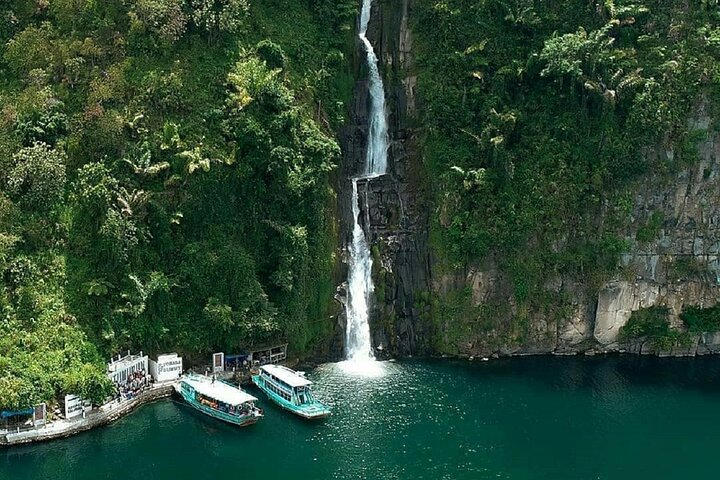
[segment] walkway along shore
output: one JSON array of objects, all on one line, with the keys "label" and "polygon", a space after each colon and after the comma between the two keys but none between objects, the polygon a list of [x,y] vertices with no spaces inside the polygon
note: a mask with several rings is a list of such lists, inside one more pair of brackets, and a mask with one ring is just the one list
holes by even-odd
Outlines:
[{"label": "walkway along shore", "polygon": [[[108,424],[130,413],[138,407],[156,400],[169,397],[173,394],[175,381],[165,381],[167,382],[156,383],[129,400],[118,401],[114,400],[88,412],[84,418],[63,419],[50,422],[44,426],[25,428],[18,431],[11,429],[7,431],[0,428],[0,448],[64,438],[90,429]],[[241,385],[250,384],[250,370],[230,370],[216,373],[219,378]],[[292,366],[297,364],[299,360],[295,359],[281,363]],[[199,371],[210,370],[210,366],[198,368]]]},{"label": "walkway along shore", "polygon": [[114,401],[92,410],[83,418],[53,421],[42,427],[26,430],[5,432],[0,429],[0,447],[24,444],[63,438],[100,426],[108,424],[128,414],[141,405],[163,398],[171,396],[173,392],[173,381],[155,385],[151,388],[140,393],[132,399],[119,402]]}]

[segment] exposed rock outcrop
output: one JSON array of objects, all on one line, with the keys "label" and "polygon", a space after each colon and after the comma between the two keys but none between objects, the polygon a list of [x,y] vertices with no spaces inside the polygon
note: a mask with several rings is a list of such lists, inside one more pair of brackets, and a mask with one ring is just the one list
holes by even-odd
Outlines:
[{"label": "exposed rock outcrop", "polygon": [[720,302],[720,134],[710,128],[711,122],[703,102],[690,126],[701,138],[697,144],[698,159],[691,162],[680,158],[670,149],[663,148],[647,152],[646,155],[663,155],[676,171],[673,175],[655,173],[638,183],[631,214],[631,227],[625,234],[631,248],[623,256],[620,270],[616,277],[602,285],[597,294],[591,294],[582,280],[565,277],[548,279],[546,287],[549,296],[560,298],[563,307],[552,312],[542,311],[522,312],[515,300],[509,279],[490,263],[471,268],[469,272],[455,272],[435,279],[434,288],[441,296],[448,291],[447,284],[454,289],[471,289],[470,306],[478,308],[489,305],[503,306],[498,311],[503,318],[521,318],[525,323],[523,337],[514,336],[511,329],[500,332],[494,327],[482,332],[471,329],[473,337],[452,346],[462,355],[483,355],[496,352],[508,354],[545,352],[620,351],[666,355],[695,355],[720,351],[720,335],[716,333],[690,335],[690,340],[668,350],[661,350],[650,341],[622,339],[619,334],[634,310],[655,306],[667,307],[671,327],[680,331],[685,330],[680,315],[686,306],[710,307]]},{"label": "exposed rock outcrop", "polygon": [[[620,351],[674,355],[690,355],[720,352],[720,334],[710,333],[691,336],[690,344],[660,353],[651,342],[623,340],[619,334],[634,310],[654,306],[668,307],[672,328],[683,329],[679,316],[685,306],[714,306],[720,299],[720,135],[713,128],[704,103],[700,105],[690,127],[704,135],[698,143],[698,161],[688,162],[666,146],[645,153],[660,156],[675,173],[652,174],[638,184],[632,205],[631,226],[625,235],[631,248],[624,254],[619,274],[602,285],[590,288],[586,279],[550,272],[545,285],[550,307],[530,310],[516,299],[512,282],[492,258],[459,270],[438,269],[432,258],[428,237],[430,207],[424,189],[424,175],[417,145],[414,117],[417,106],[411,23],[413,0],[375,3],[368,35],[377,51],[385,81],[391,141],[387,175],[359,183],[361,221],[373,249],[375,292],[370,318],[373,342],[378,354],[403,355],[443,352],[470,355]],[[363,71],[362,47],[358,46],[354,63],[357,76],[349,123],[340,136],[344,157],[341,193],[343,247],[350,242],[350,178],[361,170],[367,141],[368,90]],[[432,312],[429,297],[446,298],[453,295],[458,308]],[[338,317],[339,332],[345,331],[343,314]],[[344,301],[344,288],[339,286],[337,299]]]}]

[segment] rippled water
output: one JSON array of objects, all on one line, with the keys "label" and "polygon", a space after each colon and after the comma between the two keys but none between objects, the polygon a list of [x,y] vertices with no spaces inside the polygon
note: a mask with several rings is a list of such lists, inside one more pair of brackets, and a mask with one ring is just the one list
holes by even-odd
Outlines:
[{"label": "rippled water", "polygon": [[380,478],[387,479],[646,479],[716,478],[715,460],[720,442],[717,414],[720,409],[720,358],[671,360],[629,357],[580,359],[538,357],[475,363],[448,361],[383,363],[375,376],[359,376],[336,364],[322,366],[311,373],[318,395],[334,407],[334,416],[318,424],[299,420],[263,401],[268,416],[255,426],[240,430],[200,415],[179,402],[163,401],[145,407],[113,425],[67,439],[44,444],[0,450],[0,479],[191,479],[232,478],[285,479],[294,477],[340,479]]}]

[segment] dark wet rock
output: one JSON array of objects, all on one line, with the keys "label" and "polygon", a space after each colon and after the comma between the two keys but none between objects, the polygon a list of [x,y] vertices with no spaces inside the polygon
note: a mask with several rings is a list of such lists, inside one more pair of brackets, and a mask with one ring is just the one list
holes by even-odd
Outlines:
[{"label": "dark wet rock", "polygon": [[[412,4],[410,0],[374,4],[367,36],[376,48],[385,85],[390,142],[388,154],[388,173],[379,177],[359,180],[358,185],[361,224],[371,245],[375,291],[370,314],[370,321],[373,344],[379,357],[399,356],[430,353],[430,333],[422,318],[424,311],[416,306],[416,295],[430,288],[430,256],[428,244],[428,210],[424,205],[421,164],[417,152],[415,133],[411,126],[415,107],[415,79],[412,75],[413,59],[411,50],[412,38],[408,25]],[[345,252],[351,240],[353,220],[351,214],[352,177],[362,172],[367,144],[369,99],[362,48],[358,41],[354,65],[357,74],[349,123],[340,134],[343,156],[341,194],[339,200],[341,207],[342,248]]]},{"label": "dark wet rock", "polygon": [[[635,310],[657,305],[669,308],[672,328],[684,329],[679,316],[686,305],[709,307],[720,301],[720,134],[710,130],[709,107],[702,102],[696,109],[693,127],[708,130],[707,138],[698,143],[699,160],[675,173],[673,178],[652,173],[639,184],[633,202],[632,225],[625,237],[631,247],[622,257],[622,272],[592,292],[584,279],[560,274],[548,275],[545,287],[550,296],[567,299],[546,311],[522,312],[527,318],[526,334],[519,340],[496,330],[472,331],[456,345],[458,355],[478,357],[540,353],[607,352],[678,355],[720,353],[720,334],[704,334],[685,344],[660,353],[651,341],[621,339],[619,333]],[[447,328],[443,325],[434,325],[430,320],[427,302],[418,300],[421,294],[443,295],[469,289],[472,306],[491,306],[505,319],[520,316],[522,307],[515,299],[512,279],[498,268],[493,257],[454,271],[434,272],[428,237],[430,204],[424,188],[425,176],[419,154],[414,118],[417,102],[415,94],[416,78],[412,48],[412,33],[408,27],[414,0],[374,3],[368,35],[378,54],[385,83],[390,139],[387,175],[358,182],[361,223],[373,248],[375,293],[370,312],[371,334],[378,356],[399,356],[435,353],[432,347]],[[368,95],[363,51],[358,41],[354,61],[356,80],[349,122],[340,134],[343,156],[339,202],[341,215],[341,259],[351,238],[353,222],[350,205],[352,186],[350,178],[362,172],[367,141]],[[656,211],[663,216],[657,238],[645,243],[636,241],[637,230],[648,223]],[[660,146],[645,153],[671,159],[676,155],[673,149]],[[338,339],[334,343],[342,352],[345,313],[338,314]],[[562,238],[555,247],[559,252],[564,247]]]}]

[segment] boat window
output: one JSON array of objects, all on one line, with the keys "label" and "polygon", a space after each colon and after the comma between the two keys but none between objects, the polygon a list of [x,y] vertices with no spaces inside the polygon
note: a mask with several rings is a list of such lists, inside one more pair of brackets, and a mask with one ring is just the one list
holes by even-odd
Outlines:
[{"label": "boat window", "polygon": [[290,392],[291,388],[285,383],[277,380],[273,376],[271,381],[266,382],[267,387],[277,394],[285,396],[286,395],[290,396]]}]

